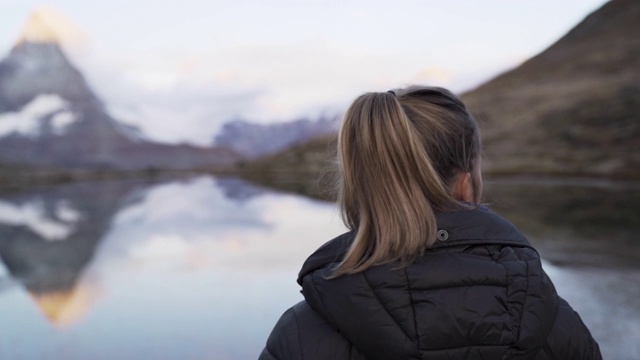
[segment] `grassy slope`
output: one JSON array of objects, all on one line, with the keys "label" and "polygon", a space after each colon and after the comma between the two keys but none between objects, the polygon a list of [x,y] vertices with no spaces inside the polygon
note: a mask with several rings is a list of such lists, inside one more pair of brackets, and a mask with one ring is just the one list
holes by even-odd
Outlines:
[{"label": "grassy slope", "polygon": [[334,162],[335,154],[335,136],[324,136],[293,147],[285,151],[242,165],[239,171],[248,179],[265,185],[305,194],[313,197],[326,199],[334,197],[329,191],[334,178],[336,167]]},{"label": "grassy slope", "polygon": [[522,173],[571,174],[622,177],[640,177],[640,73],[640,21],[640,3],[632,0],[621,0],[608,3],[587,18],[551,47],[514,69],[463,95],[465,101],[479,119],[482,129],[487,171],[497,173]]}]

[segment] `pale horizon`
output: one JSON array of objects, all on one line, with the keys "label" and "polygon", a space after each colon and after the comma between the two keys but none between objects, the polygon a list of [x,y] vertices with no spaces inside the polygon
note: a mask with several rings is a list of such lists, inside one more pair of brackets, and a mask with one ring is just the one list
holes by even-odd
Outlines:
[{"label": "pale horizon", "polygon": [[[350,1],[232,1],[204,2],[195,0],[127,3],[121,0],[90,4],[77,0],[52,1],[10,1],[0,25],[0,54],[4,57],[21,37],[27,20],[34,9],[44,9],[70,59],[80,69],[115,119],[139,127],[151,139],[169,143],[187,142],[207,146],[223,123],[239,118],[258,123],[266,123],[339,114],[352,98],[365,91],[381,91],[414,83],[443,86],[459,93],[477,86],[495,76],[514,67],[548,47],[605,2],[601,0],[579,1],[476,2],[470,1],[443,2],[381,1],[368,2]],[[27,36],[47,38],[48,34],[33,31]]]}]

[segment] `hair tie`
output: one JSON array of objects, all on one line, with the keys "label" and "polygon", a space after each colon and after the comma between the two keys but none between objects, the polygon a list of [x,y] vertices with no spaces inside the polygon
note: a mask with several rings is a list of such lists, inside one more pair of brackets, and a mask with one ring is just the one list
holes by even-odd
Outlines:
[{"label": "hair tie", "polygon": [[390,90],[388,91],[386,91],[394,96],[396,95],[395,92],[396,91]]}]

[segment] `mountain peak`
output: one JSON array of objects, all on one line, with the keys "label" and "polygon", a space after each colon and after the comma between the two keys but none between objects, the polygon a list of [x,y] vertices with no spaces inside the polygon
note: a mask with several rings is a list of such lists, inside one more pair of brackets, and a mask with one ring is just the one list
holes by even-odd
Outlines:
[{"label": "mountain peak", "polygon": [[53,27],[48,19],[47,11],[43,9],[37,9],[32,12],[23,29],[18,42],[56,43],[60,40]]},{"label": "mountain peak", "polygon": [[31,13],[17,41],[18,44],[27,42],[32,43],[50,43],[71,46],[84,42],[86,37],[80,29],[69,19],[61,13],[49,7],[37,7]]}]

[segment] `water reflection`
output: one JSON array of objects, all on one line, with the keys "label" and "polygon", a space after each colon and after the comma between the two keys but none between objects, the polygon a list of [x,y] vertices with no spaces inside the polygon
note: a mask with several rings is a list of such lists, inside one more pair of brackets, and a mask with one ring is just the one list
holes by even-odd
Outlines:
[{"label": "water reflection", "polygon": [[[259,187],[238,179],[203,177],[162,182],[118,181],[74,184],[0,196],[0,333],[0,359],[102,359],[125,358],[148,359],[255,359],[277,317],[287,306],[301,299],[295,276],[305,257],[326,240],[344,231],[334,204]],[[510,181],[488,182],[488,195],[493,207],[515,223],[532,239],[549,263],[545,265],[563,295],[575,304],[602,344],[607,357],[624,359],[640,350],[635,340],[640,332],[639,288],[628,285],[640,282],[640,250],[634,235],[639,232],[640,192],[637,187],[588,186],[548,183],[533,185]]]},{"label": "water reflection", "polygon": [[[237,179],[201,178],[154,184],[123,181],[77,184],[0,197],[0,255],[6,274],[0,276],[0,313],[6,321],[0,324],[1,331],[9,336],[0,339],[0,358],[50,358],[51,352],[61,359],[78,358],[224,358],[235,359],[254,358],[263,345],[266,334],[284,308],[300,298],[294,275],[306,256],[326,240],[344,231],[333,204],[266,190]],[[43,328],[43,318],[51,326]]]},{"label": "water reflection", "polygon": [[496,180],[487,182],[487,199],[493,209],[501,213],[519,227],[530,239],[546,259],[556,264],[576,266],[617,267],[623,266],[636,267],[640,264],[640,246],[637,235],[640,231],[640,185],[636,183],[620,183],[591,180],[580,180],[562,181],[547,179],[534,180],[526,179]]},{"label": "water reflection", "polygon": [[93,291],[77,286],[78,278],[93,256],[97,246],[110,227],[112,217],[120,208],[133,200],[126,197],[137,186],[132,183],[119,182],[103,184],[88,183],[63,186],[26,193],[3,196],[0,201],[0,257],[11,278],[23,285],[30,296],[39,306],[44,315],[53,323],[61,326],[70,324],[84,313],[85,304],[92,298]]}]

